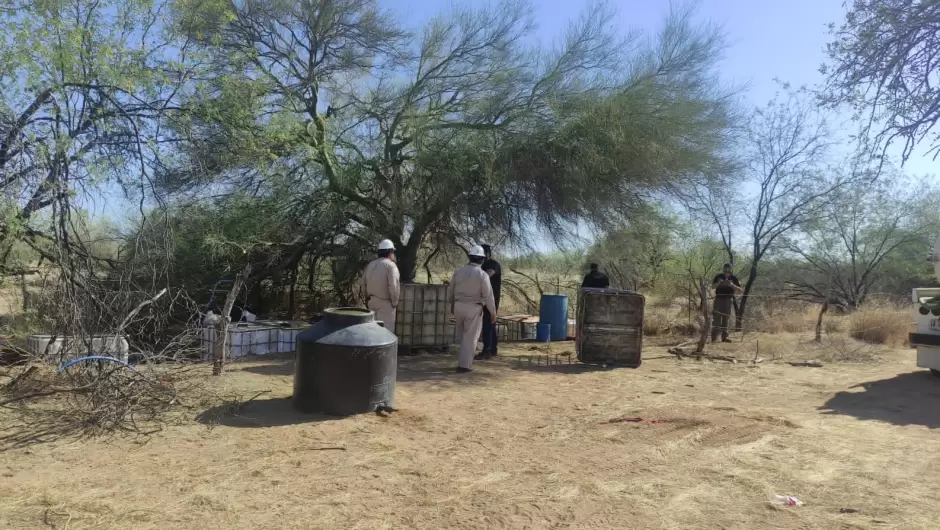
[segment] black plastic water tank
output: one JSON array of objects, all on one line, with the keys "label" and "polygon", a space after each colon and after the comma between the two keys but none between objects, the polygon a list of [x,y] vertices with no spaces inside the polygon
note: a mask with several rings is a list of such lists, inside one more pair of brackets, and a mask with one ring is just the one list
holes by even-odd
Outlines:
[{"label": "black plastic water tank", "polygon": [[376,322],[374,312],[358,308],[334,308],[325,310],[321,319],[312,326],[297,335],[294,372],[293,406],[303,412],[348,415],[375,411],[380,406],[393,407],[397,368],[397,338],[392,332]]}]

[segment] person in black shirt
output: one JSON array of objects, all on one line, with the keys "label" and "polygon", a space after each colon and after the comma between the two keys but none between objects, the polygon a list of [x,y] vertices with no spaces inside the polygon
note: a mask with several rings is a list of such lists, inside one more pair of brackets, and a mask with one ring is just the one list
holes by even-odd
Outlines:
[{"label": "person in black shirt", "polygon": [[[474,358],[477,360],[484,360],[489,359],[498,355],[497,338],[497,329],[496,324],[491,321],[491,317],[488,310],[484,308],[482,336],[483,347],[481,353]],[[495,304],[498,311],[500,301],[501,279],[501,267],[499,263],[492,258],[492,249],[490,245],[482,245],[486,258],[482,265],[482,269],[489,275],[494,297]]]},{"label": "person in black shirt", "polygon": [[711,341],[716,342],[719,333],[721,334],[722,342],[731,342],[728,337],[728,327],[733,305],[733,297],[742,290],[738,278],[732,274],[732,266],[726,263],[723,267],[723,273],[715,276],[711,287],[715,290],[715,299],[713,303],[713,319],[711,331]]},{"label": "person in black shirt", "polygon": [[610,284],[609,279],[606,274],[599,271],[599,267],[597,263],[590,263],[590,272],[584,277],[581,288],[608,288]]}]

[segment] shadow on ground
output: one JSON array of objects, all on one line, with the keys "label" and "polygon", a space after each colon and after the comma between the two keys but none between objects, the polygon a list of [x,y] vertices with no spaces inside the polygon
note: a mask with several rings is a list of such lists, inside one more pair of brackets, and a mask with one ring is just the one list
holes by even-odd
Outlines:
[{"label": "shadow on ground", "polygon": [[626,367],[610,366],[605,367],[601,365],[581,363],[573,358],[570,363],[564,358],[557,361],[553,359],[547,362],[543,361],[530,360],[526,358],[511,358],[506,360],[506,365],[513,370],[527,371],[537,373],[549,373],[578,374],[610,371],[615,369],[630,370]]},{"label": "shadow on ground", "polygon": [[456,354],[431,354],[412,357],[400,357],[397,378],[397,382],[438,382],[452,384],[475,384],[501,377],[498,372],[487,370],[483,364],[475,362],[473,366],[474,372],[467,374],[460,374],[456,373],[458,358]]},{"label": "shadow on ground", "polygon": [[304,414],[293,409],[289,395],[288,397],[253,400],[237,407],[227,404],[211,408],[203,412],[197,417],[197,421],[202,424],[214,426],[219,425],[243,428],[263,428],[304,424],[343,419],[343,417],[318,414]]},{"label": "shadow on ground", "polygon": [[863,420],[876,420],[902,426],[911,425],[919,425],[934,428],[940,427],[940,379],[932,375],[928,370],[901,374],[890,378],[862,383],[836,394],[820,408],[825,414],[834,414],[851,416]]},{"label": "shadow on ground", "polygon": [[293,376],[293,358],[289,359],[273,359],[263,364],[255,364],[237,369],[247,373],[270,376]]},{"label": "shadow on ground", "polygon": [[[397,382],[442,381],[447,381],[455,383],[471,383],[493,378],[495,373],[477,370],[470,374],[456,374],[457,356],[453,354],[425,354],[411,357],[399,357]],[[293,358],[273,358],[268,362],[253,364],[236,369],[244,372],[269,376],[293,376]],[[475,367],[480,369],[480,364]]]},{"label": "shadow on ground", "polygon": [[600,372],[615,370],[632,370],[630,367],[618,365],[605,365],[597,363],[581,363],[573,351],[567,351],[560,353],[553,353],[534,348],[529,350],[523,353],[499,357],[500,361],[513,370],[528,371],[538,373],[553,373],[576,374]]}]

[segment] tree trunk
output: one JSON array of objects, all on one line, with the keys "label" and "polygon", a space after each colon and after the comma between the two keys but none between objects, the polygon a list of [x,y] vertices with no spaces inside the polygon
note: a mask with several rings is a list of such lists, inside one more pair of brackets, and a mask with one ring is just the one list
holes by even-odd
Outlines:
[{"label": "tree trunk", "polygon": [[431,271],[430,264],[433,259],[439,252],[441,248],[439,243],[426,259],[424,263],[424,268],[426,272],[427,278],[427,283],[431,284],[433,280]]},{"label": "tree trunk", "polygon": [[712,317],[708,304],[708,288],[705,282],[705,280],[700,278],[699,283],[699,292],[701,304],[703,320],[703,324],[700,332],[700,336],[695,350],[697,354],[702,354],[711,329]]},{"label": "tree trunk", "polygon": [[289,282],[288,310],[287,315],[288,320],[293,320],[296,312],[296,289],[298,276],[299,260],[294,266],[290,273]]},{"label": "tree trunk", "polygon": [[252,265],[248,264],[245,269],[236,276],[232,288],[228,293],[222,311],[221,318],[217,326],[217,332],[213,350],[213,376],[221,376],[227,359],[228,347],[228,330],[231,323],[231,319],[230,314],[236,300],[238,294],[244,284],[245,279],[250,275]]},{"label": "tree trunk", "polygon": [[404,246],[396,252],[396,260],[400,276],[401,283],[414,283],[415,278],[418,266],[418,252],[423,234],[418,234],[412,233],[408,244]]},{"label": "tree trunk", "polygon": [[312,256],[308,262],[308,267],[307,288],[308,292],[313,293],[315,288],[315,283],[317,267],[317,258]]},{"label": "tree trunk", "polygon": [[754,283],[758,276],[758,272],[756,263],[750,267],[748,278],[745,284],[742,296],[741,295],[740,304],[737,305],[735,315],[736,315],[735,330],[739,332],[742,331],[747,302]]},{"label": "tree trunk", "polygon": [[823,318],[829,307],[829,303],[828,300],[823,303],[818,316],[815,332],[815,342],[821,342],[821,338]]},{"label": "tree trunk", "polygon": [[28,291],[27,286],[26,278],[24,273],[20,273],[18,277],[21,294],[22,309],[24,313],[28,311],[29,305],[30,296]]}]

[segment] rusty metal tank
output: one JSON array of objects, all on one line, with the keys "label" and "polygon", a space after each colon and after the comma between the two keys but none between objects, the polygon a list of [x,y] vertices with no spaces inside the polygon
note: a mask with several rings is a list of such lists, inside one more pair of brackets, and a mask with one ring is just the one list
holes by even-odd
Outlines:
[{"label": "rusty metal tank", "polygon": [[643,328],[643,319],[645,307],[645,297],[635,292],[616,289],[582,288],[579,294],[576,324],[576,349],[579,361],[586,363],[611,365],[635,368],[640,366],[642,358]]}]

